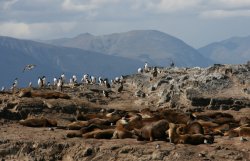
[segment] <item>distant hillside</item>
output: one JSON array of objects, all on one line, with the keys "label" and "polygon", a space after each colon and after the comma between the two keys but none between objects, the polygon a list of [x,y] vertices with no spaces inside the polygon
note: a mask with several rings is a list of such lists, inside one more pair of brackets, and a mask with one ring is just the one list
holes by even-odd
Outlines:
[{"label": "distant hillside", "polygon": [[[27,85],[30,80],[32,80],[33,84],[37,85],[37,78],[44,75],[48,77],[50,82],[54,76],[58,77],[62,72],[65,72],[68,78],[75,74],[80,78],[83,74],[88,73],[95,76],[112,77],[119,76],[123,74],[130,74],[136,72],[138,67],[144,66],[144,63],[139,61],[120,57],[101,54],[96,52],[79,49],[63,47],[59,47],[52,45],[45,44],[27,40],[23,40],[0,36],[0,71],[1,75],[0,82],[0,86],[10,86],[15,78],[18,77],[22,85]],[[31,71],[29,71],[22,73],[23,68],[27,64],[35,64],[38,66]]]},{"label": "distant hillside", "polygon": [[220,42],[212,43],[206,46],[199,49],[198,49],[200,53],[204,56],[213,60],[220,63],[235,64],[239,64],[246,63],[248,59],[249,61],[250,59],[250,36],[246,37],[234,37]]},{"label": "distant hillside", "polygon": [[99,36],[95,36],[88,33],[82,34],[76,37],[72,38],[67,38],[45,41],[48,43],[68,47],[72,47],[84,49],[112,55],[116,55],[143,61],[147,61],[155,65],[164,66],[168,66],[172,60],[179,66],[208,66],[214,63],[210,60],[205,58],[195,49],[185,43],[181,40],[169,35],[159,31],[151,30],[135,30],[130,32],[120,33],[116,33],[108,35]]}]

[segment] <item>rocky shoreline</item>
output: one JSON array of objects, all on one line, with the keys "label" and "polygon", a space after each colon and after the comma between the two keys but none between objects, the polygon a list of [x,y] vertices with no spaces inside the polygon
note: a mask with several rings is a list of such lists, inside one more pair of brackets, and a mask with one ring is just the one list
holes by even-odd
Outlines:
[{"label": "rocky shoreline", "polygon": [[[61,93],[52,87],[19,89],[13,92],[7,91],[0,93],[0,131],[1,135],[0,148],[0,157],[4,160],[250,160],[250,144],[249,137],[245,137],[246,141],[241,141],[241,137],[215,136],[215,140],[213,144],[202,144],[198,145],[180,144],[174,144],[164,141],[139,141],[130,138],[124,139],[100,139],[68,138],[67,133],[73,130],[68,130],[51,127],[44,127],[36,128],[19,125],[19,121],[28,117],[44,117],[57,120],[57,126],[65,126],[73,121],[77,120],[77,113],[99,113],[103,108],[109,112],[118,111],[121,113],[135,111],[141,112],[146,109],[150,111],[157,111],[165,109],[187,114],[207,112],[220,112],[232,115],[236,121],[243,117],[250,117],[250,64],[230,65],[223,65],[219,64],[206,68],[201,68],[197,67],[193,68],[151,68],[146,72],[123,76],[123,88],[121,92],[117,91],[121,84],[113,84],[110,89],[105,86],[86,84],[66,85]],[[108,92],[108,97],[103,96],[103,91]]]}]

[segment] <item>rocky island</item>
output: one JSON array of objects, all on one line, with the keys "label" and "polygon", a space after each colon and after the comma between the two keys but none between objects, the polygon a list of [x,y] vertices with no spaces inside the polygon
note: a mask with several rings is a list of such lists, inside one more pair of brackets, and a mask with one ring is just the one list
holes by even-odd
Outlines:
[{"label": "rocky island", "polygon": [[191,68],[165,67],[150,67],[139,70],[136,74],[119,77],[110,84],[108,80],[98,83],[85,80],[77,82],[65,82],[60,89],[55,85],[37,87],[17,88],[11,90],[4,90],[0,92],[0,159],[5,160],[85,160],[142,160],[221,160],[250,160],[250,62],[245,64],[233,65],[216,64],[206,68],[195,67]]}]

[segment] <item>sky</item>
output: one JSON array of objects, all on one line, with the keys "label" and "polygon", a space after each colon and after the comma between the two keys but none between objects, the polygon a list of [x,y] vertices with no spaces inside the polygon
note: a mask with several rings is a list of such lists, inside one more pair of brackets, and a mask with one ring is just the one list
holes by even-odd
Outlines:
[{"label": "sky", "polygon": [[96,35],[102,35],[133,30],[144,30],[151,29],[161,31],[181,39],[188,44],[196,48],[198,48],[213,42],[220,41],[231,37],[238,36],[244,37],[250,35],[250,0],[0,0],[0,35],[26,39],[52,39],[66,37],[74,37],[82,33],[90,33]]}]

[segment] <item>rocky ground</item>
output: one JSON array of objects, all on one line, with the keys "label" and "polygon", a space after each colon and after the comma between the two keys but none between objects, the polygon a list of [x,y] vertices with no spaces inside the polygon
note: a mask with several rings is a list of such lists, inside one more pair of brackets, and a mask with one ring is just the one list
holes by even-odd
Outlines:
[{"label": "rocky ground", "polygon": [[[171,109],[185,113],[190,113],[208,111],[218,111],[232,114],[236,120],[241,117],[250,117],[250,64],[234,65],[216,65],[206,68],[158,68],[155,72],[152,68],[149,72],[125,76],[124,77],[123,91],[117,92],[121,84],[113,85],[111,89],[104,86],[85,84],[76,85],[73,87],[68,86],[63,89],[63,96],[44,97],[41,93],[47,93],[57,91],[53,87],[44,89],[33,88],[32,90],[37,92],[41,95],[31,96],[25,96],[21,91],[24,89],[19,89],[13,92],[0,92],[0,157],[3,160],[250,160],[250,138],[245,138],[249,141],[240,141],[241,137],[216,136],[214,144],[187,145],[189,144],[174,144],[163,141],[138,141],[135,139],[97,139],[67,138],[66,134],[73,130],[45,127],[36,128],[23,126],[19,124],[19,120],[29,117],[44,117],[57,120],[59,126],[64,126],[75,120],[77,111],[81,111],[87,113],[98,113],[101,109],[127,111],[142,110],[147,108],[153,111],[161,109]],[[102,95],[103,90],[109,94],[108,98]]]}]

